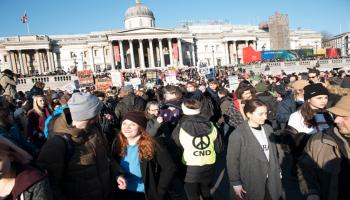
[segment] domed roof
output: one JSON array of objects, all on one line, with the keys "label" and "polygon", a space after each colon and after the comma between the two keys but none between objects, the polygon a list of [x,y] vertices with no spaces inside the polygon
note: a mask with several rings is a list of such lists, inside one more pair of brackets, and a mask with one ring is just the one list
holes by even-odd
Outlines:
[{"label": "domed roof", "polygon": [[127,11],[125,13],[125,20],[136,17],[149,17],[155,20],[153,12],[146,6],[141,3],[140,0],[136,0],[136,4],[133,6],[127,9]]}]

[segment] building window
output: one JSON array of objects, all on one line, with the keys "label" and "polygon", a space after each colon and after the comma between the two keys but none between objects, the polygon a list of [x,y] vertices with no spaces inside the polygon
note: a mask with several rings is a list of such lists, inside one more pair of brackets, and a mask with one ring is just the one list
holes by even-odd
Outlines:
[{"label": "building window", "polygon": [[4,55],[4,62],[7,62],[7,57],[8,56]]},{"label": "building window", "polygon": [[73,53],[75,52],[70,52],[70,57],[73,58],[75,54]]},{"label": "building window", "polygon": [[219,51],[219,45],[216,45],[216,51]]},{"label": "building window", "polygon": [[205,52],[207,52],[207,50],[208,46],[206,45],[203,47],[205,48]]},{"label": "building window", "polygon": [[88,53],[87,51],[84,51],[84,58],[86,58]]},{"label": "building window", "polygon": [[106,49],[105,54],[107,57],[109,55],[109,51],[110,50]]},{"label": "building window", "polygon": [[98,50],[94,50],[94,56],[97,56]]}]

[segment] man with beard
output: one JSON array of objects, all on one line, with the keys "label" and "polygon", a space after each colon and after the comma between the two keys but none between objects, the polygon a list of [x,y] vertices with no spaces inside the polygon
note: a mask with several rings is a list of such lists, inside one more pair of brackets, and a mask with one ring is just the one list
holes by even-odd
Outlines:
[{"label": "man with beard", "polygon": [[327,109],[338,117],[335,118],[336,127],[330,128],[325,132],[321,132],[316,134],[309,140],[304,153],[299,162],[299,171],[298,171],[300,187],[307,200],[342,200],[349,199],[350,195],[350,190],[348,189],[350,182],[350,94],[341,98],[341,99],[334,107]]}]

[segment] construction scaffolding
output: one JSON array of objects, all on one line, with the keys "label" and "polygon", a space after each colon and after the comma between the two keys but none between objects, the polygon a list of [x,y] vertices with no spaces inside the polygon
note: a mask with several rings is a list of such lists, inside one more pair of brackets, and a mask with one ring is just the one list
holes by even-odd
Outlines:
[{"label": "construction scaffolding", "polygon": [[283,49],[288,50],[290,49],[289,28],[289,19],[287,14],[281,14],[277,12],[274,15],[269,17],[269,20],[268,25],[271,41],[270,39],[271,50],[279,50]]}]

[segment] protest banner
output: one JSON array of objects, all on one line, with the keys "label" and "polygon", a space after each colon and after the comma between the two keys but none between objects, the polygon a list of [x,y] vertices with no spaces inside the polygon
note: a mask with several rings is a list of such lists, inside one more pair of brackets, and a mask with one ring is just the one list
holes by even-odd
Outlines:
[{"label": "protest banner", "polygon": [[111,88],[112,84],[112,79],[108,77],[103,77],[105,78],[96,78],[95,81],[95,89],[99,91],[105,91],[110,88]]},{"label": "protest banner", "polygon": [[85,70],[81,71],[78,71],[77,74],[79,82],[80,87],[90,87],[94,86],[94,81],[93,74],[92,70]]}]

